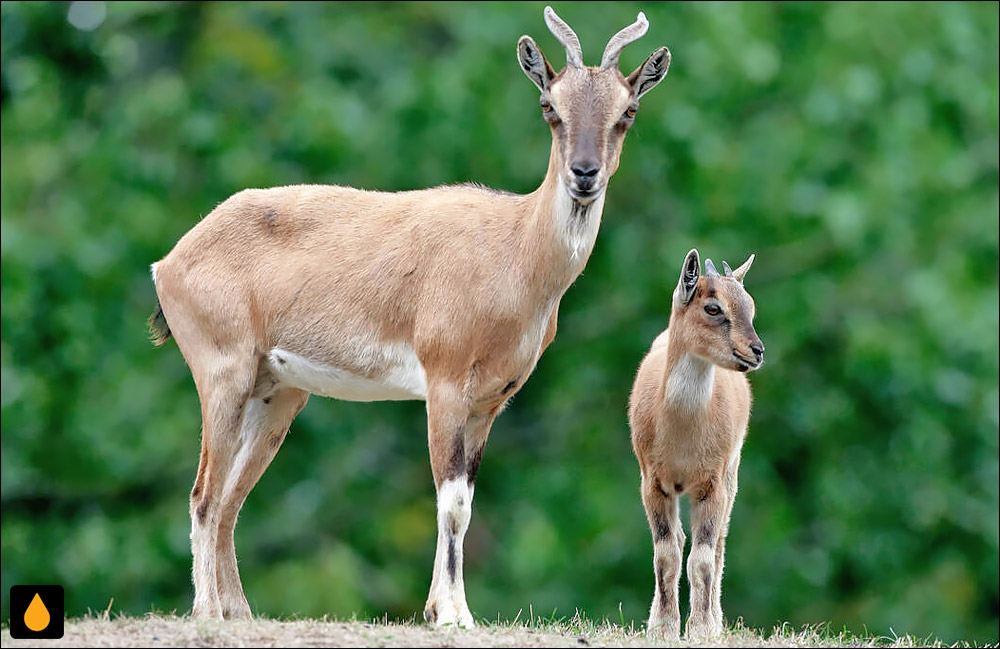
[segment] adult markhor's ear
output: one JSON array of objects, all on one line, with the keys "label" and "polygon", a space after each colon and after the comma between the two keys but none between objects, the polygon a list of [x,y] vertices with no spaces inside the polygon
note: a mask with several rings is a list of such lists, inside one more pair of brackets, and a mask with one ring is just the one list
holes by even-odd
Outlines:
[{"label": "adult markhor's ear", "polygon": [[555,76],[555,71],[548,62],[541,50],[530,36],[525,35],[518,40],[517,51],[519,63],[528,78],[543,92],[548,91],[551,81]]},{"label": "adult markhor's ear", "polygon": [[632,88],[633,97],[637,100],[658,84],[666,76],[671,60],[671,56],[668,47],[660,47],[651,54],[642,65],[635,70],[627,77],[627,81]]},{"label": "adult markhor's ear", "polygon": [[697,249],[691,249],[686,256],[682,268],[678,284],[674,293],[674,299],[680,303],[685,305],[689,303],[693,297],[695,289],[700,273],[700,258]]}]

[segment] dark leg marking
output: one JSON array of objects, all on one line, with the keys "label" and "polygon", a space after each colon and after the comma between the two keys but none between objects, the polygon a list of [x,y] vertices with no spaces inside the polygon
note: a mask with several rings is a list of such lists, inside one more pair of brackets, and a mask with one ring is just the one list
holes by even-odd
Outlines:
[{"label": "dark leg marking", "polygon": [[661,541],[669,537],[671,532],[668,520],[662,516],[659,512],[653,512],[653,521],[655,529],[655,537],[654,541]]},{"label": "dark leg marking", "polygon": [[697,544],[714,545],[715,529],[714,524],[710,521],[705,521],[699,528],[696,541]]},{"label": "dark leg marking", "polygon": [[207,513],[208,504],[207,500],[203,500],[197,507],[195,513],[199,523],[203,523]]},{"label": "dark leg marking", "polygon": [[473,452],[468,461],[467,467],[467,481],[470,486],[474,485],[482,459],[483,447],[481,446],[480,448]]},{"label": "dark leg marking", "polygon": [[425,609],[424,614],[424,618],[427,623],[431,623],[436,620],[437,616],[436,609],[436,605],[432,605]]},{"label": "dark leg marking", "polygon": [[452,533],[449,537],[448,548],[448,559],[447,568],[450,580],[453,584],[455,581],[457,568],[456,561],[454,531],[453,527]]},{"label": "dark leg marking", "polygon": [[668,586],[664,567],[662,561],[659,561],[657,567],[657,585],[660,596],[660,608],[664,610],[667,608]]},{"label": "dark leg marking", "polygon": [[466,472],[465,437],[464,426],[454,433],[452,454],[449,460],[446,472],[445,479],[448,480],[456,478]]},{"label": "dark leg marking", "polygon": [[711,606],[711,596],[712,576],[707,568],[708,567],[703,567],[701,577],[703,581],[704,599],[702,604],[705,612],[709,611]]}]

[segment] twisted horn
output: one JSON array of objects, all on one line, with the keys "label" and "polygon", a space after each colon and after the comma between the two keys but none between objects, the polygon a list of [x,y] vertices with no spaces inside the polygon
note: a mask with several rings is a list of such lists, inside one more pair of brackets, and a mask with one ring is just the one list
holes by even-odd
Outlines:
[{"label": "twisted horn", "polygon": [[643,12],[639,12],[636,22],[620,30],[608,43],[602,57],[601,68],[604,69],[617,64],[620,55],[625,46],[637,40],[645,34],[648,29],[649,24]]},{"label": "twisted horn", "polygon": [[567,57],[567,65],[578,68],[583,67],[582,54],[582,50],[579,39],[571,27],[558,16],[550,6],[546,6],[544,13],[544,19],[550,31],[565,48]]},{"label": "twisted horn", "polygon": [[720,276],[711,259],[706,258],[705,262],[706,272],[706,276],[711,277],[718,277]]}]

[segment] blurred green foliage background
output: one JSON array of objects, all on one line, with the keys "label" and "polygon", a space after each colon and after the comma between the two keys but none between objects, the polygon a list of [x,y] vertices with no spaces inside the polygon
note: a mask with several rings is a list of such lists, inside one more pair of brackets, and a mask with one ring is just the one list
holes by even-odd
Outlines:
[{"label": "blurred green foliage background", "polygon": [[[613,618],[642,623],[652,594],[651,548],[626,421],[626,403],[635,368],[668,317],[670,295],[687,249],[734,264],[757,252],[748,280],[770,362],[752,377],[756,400],[728,547],[724,610],[754,626],[827,621],[860,632],[934,634],[948,640],[998,640],[998,3],[851,3],[641,4],[558,3],[555,8],[580,34],[587,62],[596,63],[608,38],[644,9],[652,28],[621,57],[627,72],[661,44],[674,53],[670,75],[644,101],[609,192],[602,231],[587,270],[563,300],[559,335],[520,394],[495,425],[481,471],[466,552],[468,599],[476,616],[513,618],[520,609]],[[195,388],[176,346],[150,347],[144,321],[156,303],[147,268],[218,203],[239,189],[314,181],[394,191],[470,180],[519,193],[534,190],[545,173],[550,137],[537,106],[537,92],[515,63],[515,40],[531,33],[559,68],[565,59],[535,3],[2,3],[2,617],[9,616],[8,587],[17,583],[62,583],[70,616],[113,605],[114,612],[190,609],[187,497],[197,465],[200,420]],[[244,509],[236,539],[247,596],[257,614],[409,617],[423,608],[434,553],[435,519],[423,407],[420,402],[360,404],[314,398]]]}]

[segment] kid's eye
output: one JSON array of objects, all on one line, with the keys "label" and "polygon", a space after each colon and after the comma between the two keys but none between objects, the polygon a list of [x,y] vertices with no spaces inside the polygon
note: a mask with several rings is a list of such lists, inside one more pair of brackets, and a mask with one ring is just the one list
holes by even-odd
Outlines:
[{"label": "kid's eye", "polygon": [[541,104],[541,108],[544,113],[549,113],[553,111],[553,109],[552,105],[548,102],[544,102],[542,103]]},{"label": "kid's eye", "polygon": [[637,112],[637,107],[630,106],[625,110],[624,116],[626,119],[630,119],[634,118]]},{"label": "kid's eye", "polygon": [[722,309],[717,305],[713,304],[709,304],[704,307],[704,311],[711,316],[716,316],[722,313]]}]

